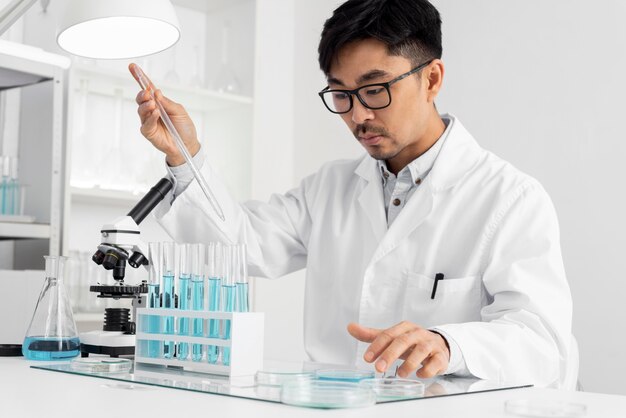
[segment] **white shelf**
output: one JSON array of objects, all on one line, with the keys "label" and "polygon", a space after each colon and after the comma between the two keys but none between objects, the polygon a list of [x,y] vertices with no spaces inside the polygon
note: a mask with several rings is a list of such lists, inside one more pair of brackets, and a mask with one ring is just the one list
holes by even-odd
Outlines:
[{"label": "white shelf", "polygon": [[85,188],[71,187],[70,190],[72,201],[77,203],[98,204],[109,204],[113,203],[126,204],[133,204],[138,202],[146,194],[142,192],[138,193],[129,191],[104,189],[98,188]]},{"label": "white shelf", "polygon": [[8,222],[0,222],[0,240],[25,239],[49,239],[51,235],[51,229],[50,224],[30,223]]},{"label": "white shelf", "polygon": [[[75,62],[71,68],[74,75],[71,77],[74,81],[71,88],[76,92],[80,92],[82,87],[89,93],[107,96],[121,96],[125,99],[134,101],[140,88],[129,71],[120,71],[108,68],[102,68],[97,66]],[[209,112],[243,106],[252,106],[253,102],[252,97],[226,93],[222,93],[211,90],[180,85],[169,84],[160,80],[153,80],[157,88],[161,89],[165,95],[179,102],[184,103],[186,107]]]}]

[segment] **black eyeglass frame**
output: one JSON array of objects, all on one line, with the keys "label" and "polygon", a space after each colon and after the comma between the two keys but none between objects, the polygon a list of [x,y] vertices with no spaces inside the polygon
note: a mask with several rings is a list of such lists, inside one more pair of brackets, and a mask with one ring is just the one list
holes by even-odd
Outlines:
[{"label": "black eyeglass frame", "polygon": [[[328,86],[321,90],[318,94],[325,106],[331,113],[338,114],[344,114],[350,112],[353,108],[353,96],[356,96],[360,103],[365,107],[372,110],[378,110],[383,109],[391,105],[392,101],[392,97],[390,89],[391,85],[420,71],[434,61],[434,58],[421,64],[409,71],[398,76],[390,81],[382,83],[376,83],[364,85],[352,90],[342,89],[332,89]],[[374,107],[367,105],[359,93],[360,90],[374,86],[380,86],[386,89],[389,99],[389,103],[384,106]],[[329,93],[333,93],[335,92],[341,92],[347,94],[350,101],[350,105],[346,111],[339,112],[331,109],[324,98],[324,94]]]}]

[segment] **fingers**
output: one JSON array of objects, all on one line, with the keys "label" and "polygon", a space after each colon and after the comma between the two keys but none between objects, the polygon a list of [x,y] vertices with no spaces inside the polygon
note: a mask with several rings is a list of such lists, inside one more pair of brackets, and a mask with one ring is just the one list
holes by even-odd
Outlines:
[{"label": "fingers", "polygon": [[392,363],[401,358],[405,359],[398,371],[399,377],[406,377],[411,373],[419,369],[417,375],[424,378],[431,377],[444,372],[447,368],[449,361],[449,351],[446,341],[440,334],[427,330],[407,321],[404,321],[392,327],[384,330],[365,327],[359,324],[353,323],[348,324],[348,330],[351,335],[361,341],[371,343],[364,355],[364,360],[370,363],[375,361],[375,369],[379,372],[385,372]]},{"label": "fingers", "polygon": [[365,342],[371,342],[383,331],[379,329],[369,328],[356,323],[349,323],[347,329],[352,336],[360,341]]},{"label": "fingers", "polygon": [[[365,361],[371,362],[380,356],[395,339],[409,331],[418,328],[417,325],[404,321],[392,327],[382,331],[381,330],[367,350],[364,356]],[[385,364],[377,361],[376,368],[379,372],[384,372],[390,363],[385,358]]]},{"label": "fingers", "polygon": [[[445,372],[447,368],[449,360],[447,356],[442,352],[437,352],[422,362],[422,367],[417,371],[416,375],[421,378],[429,378],[440,374]],[[400,377],[406,377],[405,375]]]},{"label": "fingers", "polygon": [[153,111],[146,114],[145,118],[142,118],[142,124],[140,130],[143,136],[149,139],[153,138],[157,130],[158,126],[158,122],[160,115],[158,109],[154,109]]}]

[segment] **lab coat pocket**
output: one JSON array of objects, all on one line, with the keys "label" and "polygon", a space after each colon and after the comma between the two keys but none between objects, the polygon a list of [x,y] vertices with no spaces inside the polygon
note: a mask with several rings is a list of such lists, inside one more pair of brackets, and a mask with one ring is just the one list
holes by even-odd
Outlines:
[{"label": "lab coat pocket", "polygon": [[482,306],[481,285],[480,276],[473,276],[458,278],[446,278],[438,282],[434,298],[431,300],[435,278],[421,274],[411,272],[407,273],[407,283],[405,295],[403,313],[404,319],[426,328],[444,324],[480,321],[480,311]]}]

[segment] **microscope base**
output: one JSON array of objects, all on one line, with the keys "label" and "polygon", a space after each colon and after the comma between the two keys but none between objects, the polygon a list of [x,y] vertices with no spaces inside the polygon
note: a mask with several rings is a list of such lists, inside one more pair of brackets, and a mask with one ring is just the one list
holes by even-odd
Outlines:
[{"label": "microscope base", "polygon": [[135,335],[131,334],[124,334],[123,332],[107,331],[90,331],[79,335],[81,343],[80,347],[81,357],[87,357],[91,354],[96,354],[107,355],[114,357],[134,355],[135,351]]}]

